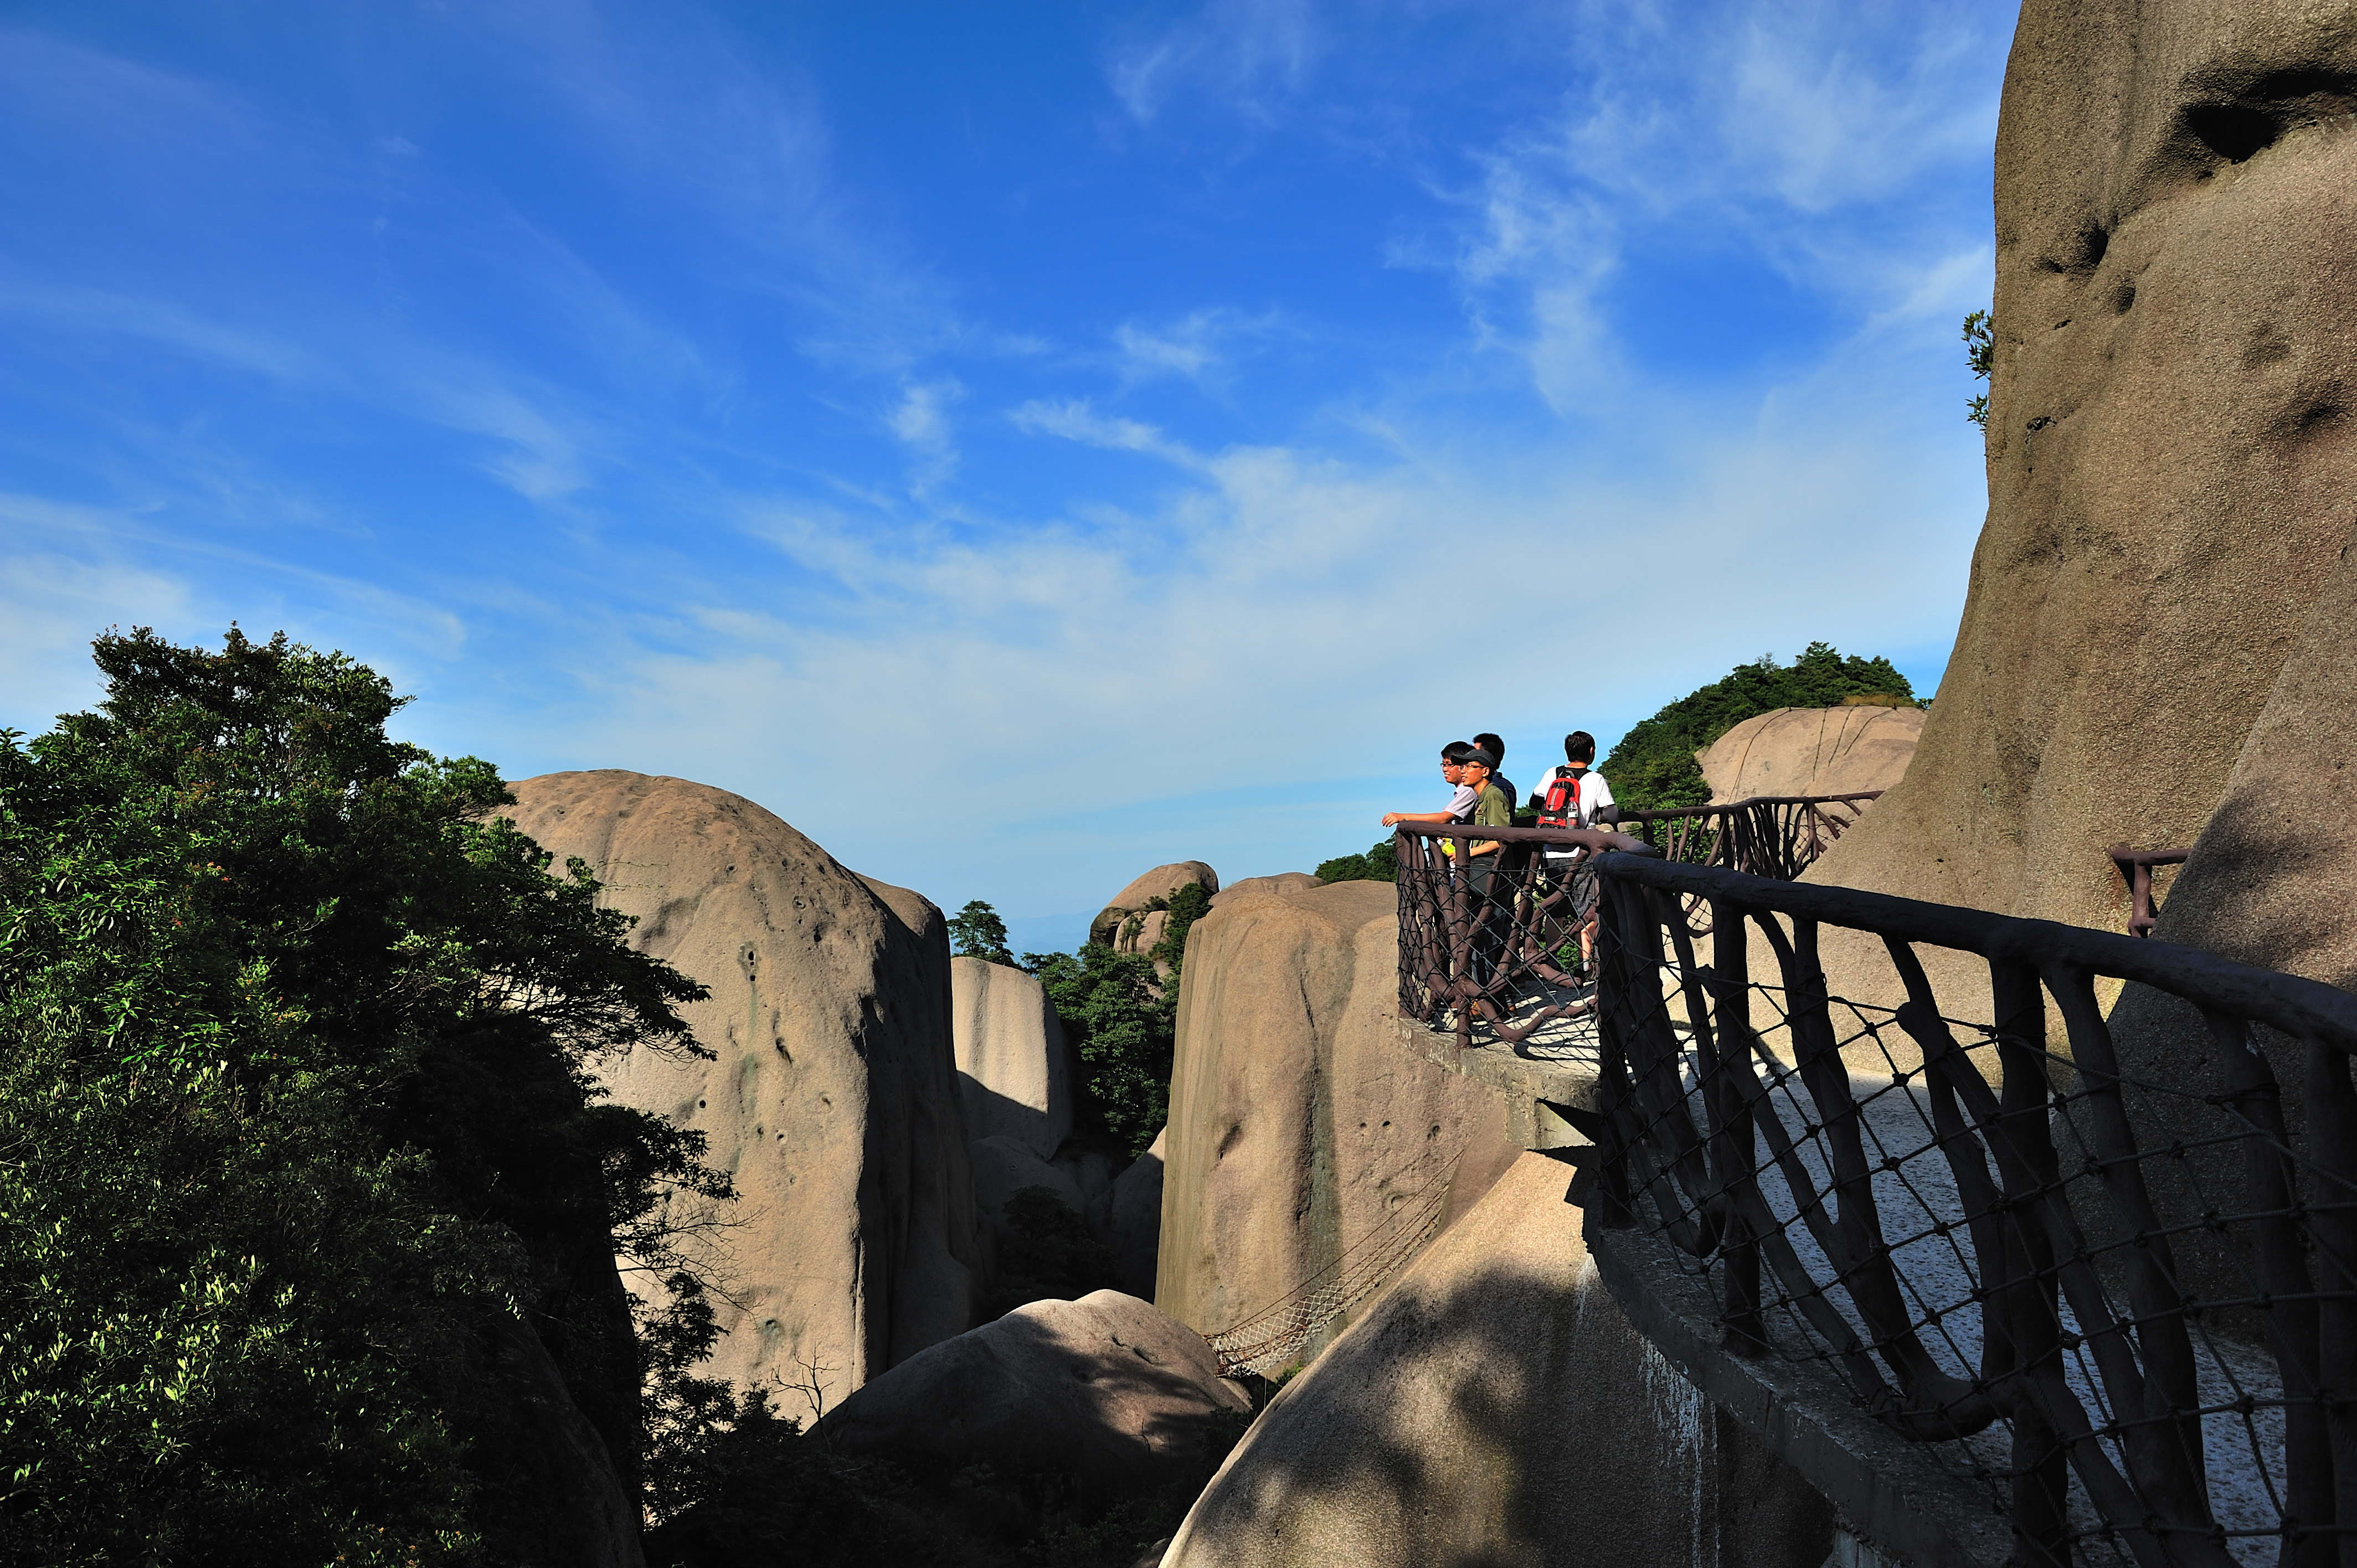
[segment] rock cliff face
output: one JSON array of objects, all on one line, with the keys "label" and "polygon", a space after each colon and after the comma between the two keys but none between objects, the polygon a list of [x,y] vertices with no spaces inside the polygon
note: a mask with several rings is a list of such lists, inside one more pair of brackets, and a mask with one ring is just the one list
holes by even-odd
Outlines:
[{"label": "rock cliff face", "polygon": [[1454,1207],[1465,1208],[1510,1159],[1501,1101],[1490,1090],[1398,1047],[1395,891],[1389,884],[1348,883],[1227,898],[1192,928],[1183,973],[1164,1179],[1157,1305],[1207,1335],[1231,1327],[1275,1303],[1436,1184],[1450,1184]]},{"label": "rock cliff face", "polygon": [[2280,729],[2256,725],[2281,690],[2285,712],[2322,693],[2292,657],[2351,543],[2357,445],[2357,18],[2344,6],[2201,2],[2154,9],[2117,0],[2028,0],[2008,65],[1996,156],[1996,352],[1986,447],[1990,503],[1954,651],[1908,776],[1811,872],[1811,879],[2116,929],[2127,906],[2104,849],[2116,840],[2151,848],[2195,840],[2237,776],[2256,782]]},{"label": "rock cliff face", "polygon": [[1891,789],[1905,773],[1927,716],[1921,709],[1880,706],[1843,706],[1821,709],[1777,709],[1739,723],[1704,751],[1697,759],[1716,801],[1725,802],[1758,796],[1833,795]]},{"label": "rock cliff face", "polygon": [[606,886],[605,902],[639,918],[629,940],[705,983],[712,996],[685,1011],[698,1038],[718,1059],[683,1062],[641,1054],[614,1064],[606,1075],[616,1098],[706,1133],[711,1162],[731,1172],[738,1190],[725,1265],[737,1305],[718,1303],[724,1335],[709,1369],[746,1386],[817,1365],[830,1400],[972,1323],[981,1282],[967,1146],[952,1047],[950,965],[943,917],[919,895],[857,877],[775,815],[736,795],[679,779],[602,770],[543,776],[515,783],[517,825],[560,857],[580,856]]},{"label": "rock cliff face", "polygon": [[1012,1137],[1042,1158],[1052,1158],[1072,1127],[1072,1089],[1069,1054],[1061,1027],[1039,982],[1025,972],[972,958],[951,958],[954,1050],[969,1135],[977,1140],[997,1136]]},{"label": "rock cliff face", "polygon": [[1832,1509],[1803,1480],[1725,1420],[1627,1322],[1596,1277],[1581,1242],[1579,1211],[1563,1201],[1567,1168],[1542,1155],[1526,1155],[1418,1260],[1387,1294],[1270,1404],[1192,1509],[1162,1561],[1170,1568],[1820,1568],[1834,1543]]}]

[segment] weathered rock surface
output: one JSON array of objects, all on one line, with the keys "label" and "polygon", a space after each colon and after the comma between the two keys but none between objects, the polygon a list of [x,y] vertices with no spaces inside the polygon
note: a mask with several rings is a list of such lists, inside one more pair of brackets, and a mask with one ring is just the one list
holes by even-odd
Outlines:
[{"label": "weathered rock surface", "polygon": [[1138,1299],[1103,1289],[1074,1301],[1039,1301],[925,1351],[874,1380],[825,1416],[813,1433],[844,1451],[887,1455],[921,1473],[951,1471],[982,1462],[1006,1477],[1051,1472],[1072,1477],[1082,1493],[1109,1499],[1182,1475],[1200,1455],[1206,1434],[1222,1413],[1249,1411],[1250,1401],[1242,1389],[1220,1377],[1215,1358],[1199,1336]]},{"label": "weathered rock surface", "polygon": [[1598,1279],[1581,1241],[1579,1211],[1563,1201],[1567,1168],[1542,1155],[1526,1155],[1418,1259],[1392,1290],[1269,1405],[1191,1510],[1163,1559],[1166,1568],[1570,1568],[1820,1567],[1832,1547],[1833,1510],[1808,1485],[1717,1412],[1624,1318]]},{"label": "weathered rock surface", "polygon": [[1118,1287],[1129,1294],[1150,1300],[1155,1293],[1168,1132],[1166,1127],[1146,1153],[1122,1171],[1103,1197],[1092,1202],[1089,1218],[1092,1233],[1107,1247],[1114,1258]]},{"label": "weathered rock surface", "polygon": [[1060,1025],[1039,980],[1020,970],[963,956],[951,958],[953,1042],[968,1133],[976,1140],[1003,1134],[1024,1143],[1043,1158],[1052,1157],[1072,1128],[1072,1095],[1070,1056]]},{"label": "weathered rock surface", "polygon": [[[1167,899],[1178,887],[1191,883],[1202,886],[1207,893],[1215,895],[1221,890],[1217,874],[1210,865],[1199,861],[1189,861],[1155,867],[1135,878],[1109,902],[1091,922],[1089,941],[1113,944],[1127,916],[1158,914],[1146,908],[1150,898]],[[1141,947],[1133,942],[1126,950],[1143,951],[1151,942]]]},{"label": "weathered rock surface", "polygon": [[511,1320],[494,1326],[491,1371],[511,1400],[511,1423],[490,1435],[479,1463],[504,1471],[501,1490],[532,1510],[525,1516],[499,1521],[492,1548],[515,1560],[580,1565],[584,1568],[643,1568],[640,1500],[618,1472],[607,1444],[574,1400],[558,1368],[539,1337],[529,1327]]},{"label": "weathered rock surface", "polygon": [[[2357,560],[2345,555],[2332,573],[2226,783],[2224,801],[2202,831],[2167,898],[2154,937],[2357,991],[2357,663],[2348,657],[2348,628],[2357,624]],[[2115,1046],[2133,1074],[2182,1092],[2129,1097],[2143,1146],[2162,1149],[2181,1139],[2190,1152],[2183,1161],[2148,1160],[2146,1179],[2163,1215],[2192,1220],[2212,1207],[2235,1214],[2269,1207],[2247,1184],[2239,1135],[2242,1119],[2210,1100],[2228,1092],[2218,1046],[2191,1005],[2142,986],[2130,986],[2111,1016]],[[2188,1225],[2174,1240],[2178,1276],[2191,1291],[2219,1300],[2250,1295],[2253,1261],[2234,1255],[2201,1226]],[[2294,1140],[2305,1141],[2308,1076],[2304,1048],[2268,1030],[2257,1035],[2283,1091],[2285,1117]]]},{"label": "weathered rock surface", "polygon": [[1441,1183],[1469,1202],[1510,1159],[1501,1102],[1493,1091],[1398,1047],[1395,891],[1389,884],[1347,883],[1248,895],[1223,902],[1194,926],[1181,985],[1156,1289],[1158,1306],[1207,1335],[1233,1326],[1275,1303]]},{"label": "weathered rock surface", "polygon": [[1001,1135],[975,1141],[971,1151],[974,1197],[980,1215],[995,1228],[1002,1226],[1004,1204],[1014,1193],[1034,1186],[1049,1187],[1075,1215],[1086,1216],[1089,1203],[1074,1171],[1063,1163],[1042,1160],[1028,1144],[1018,1139]]},{"label": "weathered rock surface", "polygon": [[601,770],[542,776],[514,784],[517,825],[559,856],[581,856],[606,886],[605,903],[639,918],[629,940],[705,983],[713,994],[684,1011],[711,1063],[638,1052],[605,1073],[616,1098],[706,1133],[709,1161],[731,1172],[738,1192],[725,1263],[737,1305],[716,1301],[724,1334],[709,1369],[745,1386],[817,1365],[830,1399],[971,1325],[980,1293],[980,1252],[950,1025],[951,986],[945,925],[939,910],[914,893],[859,878],[778,817],[737,795],[680,779]]},{"label": "weathered rock surface", "polygon": [[1323,886],[1312,873],[1292,872],[1240,880],[1215,894],[1211,901],[1214,908],[1221,907],[1223,901],[1233,901],[1251,894],[1297,891]]},{"label": "weathered rock surface", "polygon": [[1855,705],[1816,709],[1776,709],[1740,723],[1699,754],[1698,760],[1715,800],[1724,802],[1757,796],[1835,795],[1889,789],[1905,774],[1927,714],[1917,708]]},{"label": "weathered rock surface", "polygon": [[[2204,832],[2249,746],[2255,770],[2276,743],[2255,728],[2280,688],[2290,704],[2336,700],[2287,664],[2351,543],[2357,460],[2357,29],[2346,7],[2256,4],[2138,7],[2125,1],[2028,0],[2009,60],[1996,155],[1996,345],[1986,450],[1990,502],[1953,654],[1908,775],[1811,873],[1810,879],[2111,929],[2123,925],[2127,903],[2104,847],[2185,844]],[[1986,1005],[1986,982],[1970,964],[1943,963],[1953,1015]],[[1869,950],[1830,957],[1836,990],[1872,967]]]}]

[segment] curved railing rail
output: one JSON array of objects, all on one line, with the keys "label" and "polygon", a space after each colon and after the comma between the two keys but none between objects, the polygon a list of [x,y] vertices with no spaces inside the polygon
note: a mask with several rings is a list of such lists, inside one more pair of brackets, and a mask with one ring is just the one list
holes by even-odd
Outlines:
[{"label": "curved railing rail", "polygon": [[[1594,1141],[1576,1186],[1608,1283],[1630,1301],[1652,1279],[1692,1281],[1723,1334],[1725,1361],[1818,1376],[1909,1449],[1932,1455],[2010,1520],[2013,1563],[2339,1564],[2357,1554],[2357,995],[2149,940],[1668,861],[1605,834],[1587,834],[1599,902],[1597,1105],[1572,1117]],[[2138,985],[2139,1042],[2200,1040],[2163,1070],[2124,1056],[2103,1003],[2113,982]],[[1989,1017],[1948,1016],[1930,974],[1953,974],[1957,952],[1986,964]],[[1706,958],[1684,913],[1698,898],[1712,914]],[[1835,994],[1824,957],[1836,947],[1852,989],[1878,996]],[[1794,1463],[1829,1465],[1828,1445],[1793,1444]],[[2275,1063],[2297,1066],[2299,1094],[2287,1106]],[[1929,966],[1918,949],[1952,950]]]},{"label": "curved railing rail", "polygon": [[1709,865],[1783,880],[1796,880],[1881,793],[1878,790],[1835,796],[1796,797],[1753,797],[1732,802],[1672,810],[1623,811],[1619,826],[1673,861]]}]

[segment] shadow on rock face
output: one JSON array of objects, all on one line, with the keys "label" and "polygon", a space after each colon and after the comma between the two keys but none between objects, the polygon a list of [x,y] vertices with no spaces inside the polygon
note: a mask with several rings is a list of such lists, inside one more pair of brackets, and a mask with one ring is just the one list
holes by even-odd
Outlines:
[{"label": "shadow on rock face", "polygon": [[1579,1241],[1578,1211],[1563,1202],[1566,1167],[1537,1155],[1524,1156],[1415,1264],[1376,1308],[1292,1381],[1265,1412],[1190,1512],[1166,1561],[1175,1568],[1666,1568],[1709,1564],[1819,1568],[1832,1546],[1832,1509],[1802,1478],[1718,1414],[1625,1320],[1597,1278]]}]

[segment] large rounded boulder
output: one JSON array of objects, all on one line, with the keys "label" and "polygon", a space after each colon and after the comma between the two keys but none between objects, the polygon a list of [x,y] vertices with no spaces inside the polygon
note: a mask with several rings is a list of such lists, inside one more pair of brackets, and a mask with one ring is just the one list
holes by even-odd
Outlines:
[{"label": "large rounded boulder", "polygon": [[1819,709],[1776,709],[1737,724],[1697,757],[1715,801],[1727,802],[1757,796],[1827,796],[1889,790],[1905,775],[1925,721],[1925,712],[1911,706],[1847,705]]},{"label": "large rounded boulder", "polygon": [[1109,902],[1090,923],[1089,941],[1114,946],[1121,951],[1146,952],[1159,940],[1163,928],[1163,911],[1152,907],[1157,902],[1165,903],[1179,887],[1191,884],[1200,886],[1209,896],[1220,893],[1218,874],[1204,862],[1189,861],[1157,866],[1135,878]]},{"label": "large rounded boulder", "polygon": [[1181,1477],[1198,1465],[1224,1418],[1248,1414],[1251,1402],[1241,1387],[1222,1378],[1215,1357],[1200,1336],[1141,1301],[1108,1289],[1072,1301],[1040,1300],[926,1351],[873,1381],[824,1417],[813,1434],[844,1452],[884,1454],[922,1474],[945,1474],[983,1463],[1003,1475],[1068,1477],[1084,1498],[1107,1502]]},{"label": "large rounded boulder", "polygon": [[737,1193],[707,1258],[724,1276],[725,1294],[715,1298],[723,1335],[707,1369],[744,1386],[817,1381],[833,1399],[972,1324],[982,1289],[968,1155],[952,1045],[950,959],[942,915],[917,894],[861,878],[774,814],[738,795],[681,779],[600,770],[541,776],[513,784],[516,824],[560,858],[580,857],[604,885],[603,902],[637,918],[628,940],[705,984],[711,996],[683,1010],[710,1061],[640,1052],[607,1067],[604,1080],[619,1101],[663,1115],[709,1139],[708,1161],[730,1173]]}]

